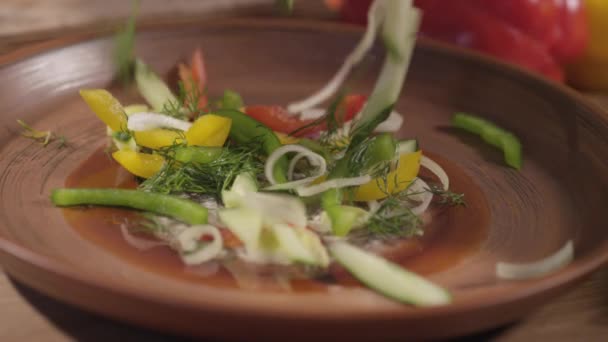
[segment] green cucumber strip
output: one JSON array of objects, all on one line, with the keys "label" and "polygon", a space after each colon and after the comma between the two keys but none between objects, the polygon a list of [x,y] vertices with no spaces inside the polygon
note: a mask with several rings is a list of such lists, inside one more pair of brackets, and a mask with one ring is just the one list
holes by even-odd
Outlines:
[{"label": "green cucumber strip", "polygon": [[[387,1],[386,17],[384,22],[383,31],[384,40],[390,42],[388,46],[389,52],[385,58],[383,66],[378,79],[365,107],[354,121],[351,137],[351,144],[360,142],[371,134],[378,124],[387,119],[400,94],[408,70],[416,39],[416,33],[420,23],[421,11],[411,5],[411,1]],[[391,53],[391,51],[398,51],[397,53]],[[395,58],[396,54],[400,55]]]},{"label": "green cucumber strip", "polygon": [[178,103],[178,100],[163,80],[155,73],[141,60],[137,59],[135,63],[135,80],[140,93],[152,108],[156,112],[162,112],[166,103]]},{"label": "green cucumber strip", "polygon": [[258,192],[258,187],[257,182],[254,177],[254,176],[249,173],[242,173],[236,176],[235,179],[230,190],[223,190],[221,194],[222,198],[222,201],[227,208],[236,207],[240,206],[242,197],[248,192]]},{"label": "green cucumber strip", "polygon": [[285,224],[276,224],[272,226],[272,231],[273,231],[279,246],[279,252],[285,255],[290,261],[295,262],[312,265],[316,265],[318,263],[315,256],[307,246],[305,246],[293,227]]},{"label": "green cucumber strip", "polygon": [[260,248],[260,241],[263,227],[262,220],[262,216],[258,213],[247,208],[239,208],[235,209],[224,209],[217,212],[222,223],[243,242],[244,245],[248,252],[257,253]]},{"label": "green cucumber strip", "polygon": [[381,294],[389,298],[418,306],[429,306],[444,305],[451,302],[451,296],[449,292],[424,278],[378,256],[351,245],[345,242],[336,242],[329,246],[330,254],[357,279],[369,287]]}]

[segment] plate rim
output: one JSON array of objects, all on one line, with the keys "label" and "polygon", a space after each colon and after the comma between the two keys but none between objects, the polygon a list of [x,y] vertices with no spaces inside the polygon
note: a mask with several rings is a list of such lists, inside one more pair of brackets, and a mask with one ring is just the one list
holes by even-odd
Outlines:
[{"label": "plate rim", "polygon": [[[533,284],[523,285],[516,291],[508,291],[500,296],[482,300],[468,299],[444,306],[409,309],[409,306],[393,306],[348,313],[324,312],[321,307],[303,312],[301,308],[291,309],[287,306],[279,308],[261,305],[254,305],[247,307],[247,311],[224,298],[207,304],[203,310],[250,315],[261,317],[280,317],[284,319],[301,319],[303,316],[344,321],[377,319],[423,319],[429,317],[439,318],[488,307],[512,304],[553,289],[573,284],[608,263],[608,241],[603,241],[594,251],[575,261],[557,274],[535,280]],[[101,277],[95,277],[94,273],[79,273],[74,271],[64,262],[42,254],[0,234],[0,256],[11,258],[87,288],[109,292],[162,306],[180,307],[189,310],[199,311],[203,309],[199,302],[185,301],[161,291],[133,289]],[[416,45],[464,60],[474,61],[480,65],[500,71],[513,78],[524,79],[563,95],[571,102],[583,106],[587,112],[592,113],[608,124],[608,114],[603,108],[569,87],[545,78],[518,66],[512,65],[478,53],[427,39],[420,39]],[[138,29],[139,33],[160,30],[235,26],[290,29],[314,31],[338,30],[342,32],[359,33],[363,32],[361,27],[346,24],[310,19],[293,19],[257,17],[238,17],[234,18],[219,18],[203,22],[149,23]],[[111,33],[110,29],[93,32],[77,33],[24,47],[0,56],[0,68],[58,49],[82,43],[107,38]],[[32,286],[44,292],[44,286]],[[30,286],[30,282],[16,276]],[[9,267],[8,273],[13,275]]]}]

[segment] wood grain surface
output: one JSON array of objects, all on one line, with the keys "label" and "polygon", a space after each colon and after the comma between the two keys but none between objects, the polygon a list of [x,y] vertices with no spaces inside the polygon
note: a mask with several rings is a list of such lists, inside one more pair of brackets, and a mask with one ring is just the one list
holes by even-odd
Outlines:
[{"label": "wood grain surface", "polygon": [[[45,296],[9,278],[5,274],[0,275],[0,341],[63,341],[68,340],[105,341],[110,340],[161,341],[179,339],[174,336],[165,335],[119,323],[84,312]],[[599,341],[608,336],[608,269],[603,269],[592,276],[586,282],[549,304],[540,308],[527,318],[510,326],[468,337],[461,340],[529,341]],[[95,30],[109,22],[116,23],[116,16],[125,16],[129,9],[124,1],[113,1],[97,2],[97,6],[87,7],[90,1],[60,0],[52,2],[5,0],[0,5],[0,52],[8,52],[32,42],[43,40],[68,32],[83,24],[87,24],[87,29]],[[163,20],[158,18],[166,13],[165,5],[177,14],[192,15],[197,8],[204,12],[207,1],[166,1],[144,0],[142,14],[152,20]],[[592,100],[608,105],[603,96],[594,94]],[[77,20],[73,18],[73,13],[79,13]],[[251,0],[243,0],[242,3],[251,3]],[[85,8],[94,8],[87,12]]]}]

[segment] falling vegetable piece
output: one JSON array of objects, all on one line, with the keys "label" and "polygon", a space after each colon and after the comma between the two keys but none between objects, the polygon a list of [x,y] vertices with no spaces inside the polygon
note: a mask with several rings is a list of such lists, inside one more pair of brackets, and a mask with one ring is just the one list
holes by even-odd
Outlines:
[{"label": "falling vegetable piece", "polygon": [[90,90],[80,90],[80,95],[88,105],[93,112],[108,126],[114,131],[123,131],[127,129],[127,116],[122,106],[118,100],[113,97],[111,93],[104,89],[92,89]]},{"label": "falling vegetable piece", "polygon": [[203,224],[207,223],[208,212],[206,208],[192,201],[168,195],[125,189],[56,189],[52,191],[51,200],[55,205],[60,206],[95,205],[128,207],[171,217],[189,224]]},{"label": "falling vegetable piece", "polygon": [[207,114],[198,118],[186,132],[185,135],[189,146],[204,146],[211,147],[216,146],[218,147],[223,145],[228,137],[232,123],[232,119],[221,116],[211,114]]},{"label": "falling vegetable piece", "polygon": [[368,183],[358,187],[355,193],[355,201],[365,201],[378,200],[386,197],[390,194],[397,193],[407,189],[418,173],[420,166],[421,151],[400,155],[397,168],[393,171],[389,172],[385,177],[375,179]]},{"label": "falling vegetable piece", "polygon": [[511,133],[497,126],[493,123],[485,119],[472,115],[464,113],[456,113],[452,118],[452,122],[453,126],[460,128],[480,136],[485,141],[491,145],[499,148],[503,151],[505,163],[510,166],[518,170],[522,168],[522,157],[521,144],[518,138]]},{"label": "falling vegetable piece", "polygon": [[113,153],[112,156],[117,162],[131,173],[139,177],[145,178],[149,178],[156,174],[164,166],[164,158],[160,155],[141,153],[129,150],[120,150]]},{"label": "falling vegetable piece", "polygon": [[184,137],[183,133],[178,132],[173,130],[163,129],[152,129],[154,130],[143,131],[139,131],[133,132],[136,143],[141,146],[146,147],[153,149],[159,149],[163,147],[170,146],[175,144],[179,144],[183,142]]},{"label": "falling vegetable piece", "polygon": [[218,104],[219,108],[224,109],[233,109],[238,110],[244,106],[243,98],[237,92],[227,89],[224,93]]},{"label": "falling vegetable piece", "polygon": [[159,112],[163,111],[164,107],[172,103],[177,104],[178,100],[163,80],[141,60],[137,59],[135,62],[135,80],[139,91],[142,97],[150,104],[154,111]]}]

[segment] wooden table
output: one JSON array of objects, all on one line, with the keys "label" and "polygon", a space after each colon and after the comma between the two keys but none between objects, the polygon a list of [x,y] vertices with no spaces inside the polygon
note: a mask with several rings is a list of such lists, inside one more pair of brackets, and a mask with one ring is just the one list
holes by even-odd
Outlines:
[{"label": "wooden table", "polygon": [[[117,340],[142,341],[163,341],[177,338],[109,320],[66,305],[19,284],[0,271],[0,341],[58,341],[73,340],[100,341]],[[570,292],[550,303],[520,322],[496,330],[467,337],[461,340],[530,341],[599,341],[608,339],[608,269],[602,269]],[[88,31],[121,22],[120,18],[126,17],[130,10],[128,1],[118,0],[91,1],[83,0],[2,0],[0,7],[0,53],[11,51],[31,43],[42,41],[66,33],[84,25]],[[172,16],[203,17],[213,11],[227,12],[255,3],[254,14],[267,14],[271,11],[270,0],[224,0],[220,1],[204,0],[143,0],[140,14],[143,20],[165,20]],[[304,16],[327,16],[318,2],[308,0],[301,8],[297,8],[297,14]],[[608,106],[608,99],[593,94],[592,99]]]}]

